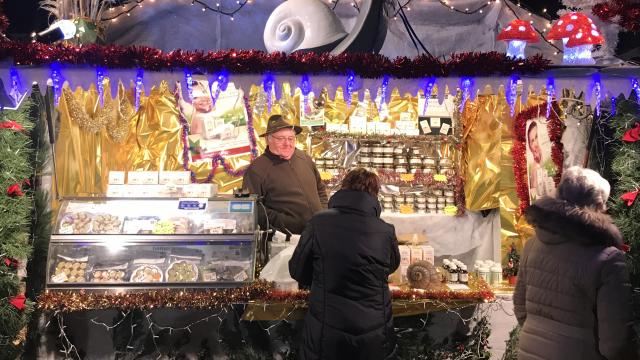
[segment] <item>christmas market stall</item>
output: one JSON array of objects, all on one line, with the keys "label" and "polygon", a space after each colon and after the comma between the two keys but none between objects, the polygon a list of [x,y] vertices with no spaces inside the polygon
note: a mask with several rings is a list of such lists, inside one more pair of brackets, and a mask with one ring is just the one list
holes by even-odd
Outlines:
[{"label": "christmas market stall", "polygon": [[[0,39],[1,170],[0,221],[0,280],[10,285],[0,299],[0,359],[23,352],[39,358],[180,358],[294,358],[309,293],[290,278],[287,264],[299,236],[276,233],[268,240],[257,220],[264,208],[260,198],[242,191],[242,177],[248,165],[266,149],[264,134],[269,117],[277,114],[303,129],[296,146],[311,156],[331,196],[349,170],[360,166],[374,171],[381,180],[381,218],[395,227],[401,258],[399,270],[389,276],[400,359],[490,358],[488,311],[498,296],[509,295],[517,281],[519,254],[533,231],[522,215],[531,202],[554,193],[564,169],[574,165],[607,167],[596,160],[605,150],[611,119],[627,119],[615,124],[615,135],[630,143],[639,139],[633,105],[640,100],[640,68],[618,61],[608,46],[610,11],[601,7],[566,12],[553,22],[506,1],[447,1],[418,5],[364,0],[346,4],[309,0],[222,3],[141,1],[71,1],[73,10],[60,5],[66,1],[46,1],[41,5],[53,15],[51,27],[33,34],[32,42]],[[409,21],[422,11],[444,16],[449,23],[439,35],[434,24]],[[633,181],[623,179],[624,199],[630,208],[637,194]],[[454,15],[470,19],[469,27],[452,25]],[[307,10],[317,15],[303,21],[297,16]],[[133,31],[137,22],[157,31]],[[247,24],[265,31],[246,35]],[[193,25],[176,31],[171,22]],[[623,168],[616,168],[616,177],[628,176]],[[206,15],[215,21],[190,20]],[[205,36],[212,25],[216,36]],[[629,210],[618,203],[617,212]]]}]

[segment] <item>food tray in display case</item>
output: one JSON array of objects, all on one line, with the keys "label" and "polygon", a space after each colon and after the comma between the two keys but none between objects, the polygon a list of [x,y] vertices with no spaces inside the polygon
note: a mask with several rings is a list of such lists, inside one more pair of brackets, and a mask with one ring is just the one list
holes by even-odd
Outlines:
[{"label": "food tray in display case", "polygon": [[239,286],[254,280],[255,257],[257,236],[255,198],[220,197],[208,199],[75,199],[62,201],[49,248],[47,274],[47,289],[81,288],[86,289],[125,289],[164,287],[218,287]]}]

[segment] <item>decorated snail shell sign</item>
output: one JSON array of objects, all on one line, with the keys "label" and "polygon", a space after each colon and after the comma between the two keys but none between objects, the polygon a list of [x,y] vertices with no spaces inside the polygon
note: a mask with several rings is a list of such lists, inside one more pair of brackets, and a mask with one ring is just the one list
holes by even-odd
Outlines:
[{"label": "decorated snail shell sign", "polygon": [[423,260],[419,260],[411,264],[407,269],[407,277],[409,284],[411,288],[424,289],[428,289],[433,286],[441,282],[441,278],[438,274],[436,269],[433,264],[427,261]]},{"label": "decorated snail shell sign", "polygon": [[386,36],[387,20],[383,10],[384,2],[380,0],[363,0],[360,6],[360,12],[353,28],[348,34],[340,20],[323,0],[288,0],[277,7],[270,16],[265,26],[263,37],[266,49],[270,52],[281,52],[290,53],[298,51],[321,52],[331,52],[335,54],[345,52],[379,52]]}]

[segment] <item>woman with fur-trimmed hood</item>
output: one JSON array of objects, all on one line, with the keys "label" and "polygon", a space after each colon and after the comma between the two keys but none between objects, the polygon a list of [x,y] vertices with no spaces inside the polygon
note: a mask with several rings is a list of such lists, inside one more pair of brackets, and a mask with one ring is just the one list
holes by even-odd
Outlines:
[{"label": "woman with fur-trimmed hood", "polygon": [[527,242],[523,251],[514,298],[515,314],[522,327],[519,343],[519,359],[567,360],[572,359],[638,359],[636,340],[632,325],[631,302],[631,286],[622,248],[622,236],[605,211],[610,189],[609,183],[594,170],[572,167],[566,170],[558,188],[556,198],[544,197],[527,209],[526,220],[535,227],[535,237]]}]

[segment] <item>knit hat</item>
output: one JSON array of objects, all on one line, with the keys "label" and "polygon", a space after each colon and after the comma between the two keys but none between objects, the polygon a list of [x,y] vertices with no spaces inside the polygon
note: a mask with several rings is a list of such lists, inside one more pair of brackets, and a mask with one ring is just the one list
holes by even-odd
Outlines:
[{"label": "knit hat", "polygon": [[557,198],[561,199],[580,207],[594,207],[602,209],[606,209],[606,205],[610,192],[610,183],[595,171],[577,166],[573,166],[565,170],[557,190]]}]

